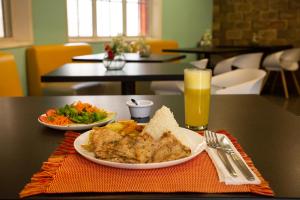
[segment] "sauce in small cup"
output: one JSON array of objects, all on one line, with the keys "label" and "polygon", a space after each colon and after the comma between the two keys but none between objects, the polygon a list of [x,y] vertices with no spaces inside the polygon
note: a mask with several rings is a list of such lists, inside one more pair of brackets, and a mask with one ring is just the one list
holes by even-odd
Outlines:
[{"label": "sauce in small cup", "polygon": [[132,118],[145,118],[150,116],[151,108],[153,106],[153,102],[149,100],[136,100],[136,101],[138,105],[137,105],[133,102],[130,100],[129,99],[126,103],[129,108],[130,113]]}]

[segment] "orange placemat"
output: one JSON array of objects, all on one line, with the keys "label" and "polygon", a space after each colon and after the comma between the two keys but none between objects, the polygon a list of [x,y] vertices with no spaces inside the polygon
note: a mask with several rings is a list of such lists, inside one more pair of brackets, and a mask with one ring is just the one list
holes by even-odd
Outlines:
[{"label": "orange placemat", "polygon": [[237,142],[238,141],[225,131],[220,132],[227,135],[242,155],[248,164],[256,174],[263,182],[259,185],[226,185],[218,181],[217,173],[214,166],[207,153],[205,151],[192,160],[179,165],[166,168],[146,170],[134,170],[120,169],[103,166],[89,161],[77,154],[73,146],[74,139],[80,134],[73,132],[67,132],[62,143],[50,157],[47,162],[44,162],[41,171],[33,175],[30,183],[28,183],[20,193],[21,198],[33,195],[40,194],[90,192],[161,192],[165,193],[176,192],[190,192],[213,193],[222,193],[247,192],[270,196],[274,196],[273,191],[254,166],[250,158],[245,153]]}]

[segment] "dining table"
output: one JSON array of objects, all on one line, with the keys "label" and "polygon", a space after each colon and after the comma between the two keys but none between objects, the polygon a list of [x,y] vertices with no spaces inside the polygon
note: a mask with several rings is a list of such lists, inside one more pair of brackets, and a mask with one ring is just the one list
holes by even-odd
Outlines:
[{"label": "dining table", "polygon": [[[274,192],[274,198],[251,193],[213,193],[181,192],[162,193],[150,192],[89,192],[75,193],[41,194],[30,196],[31,199],[123,199],[227,199],[300,199],[300,159],[299,155],[300,149],[300,139],[299,135],[300,125],[300,118],[276,105],[257,95],[213,95],[211,99],[211,105],[208,129],[213,130],[226,130],[236,138],[246,153],[250,156],[256,167],[269,183]],[[154,102],[151,112],[151,117],[157,109],[164,105],[170,108],[180,126],[184,126],[184,99],[182,95],[168,95],[164,96],[146,95],[98,96],[53,96],[35,97],[31,96],[25,97],[0,97],[0,104],[1,113],[0,118],[0,156],[1,160],[0,171],[0,199],[19,199],[19,193],[30,180],[33,174],[40,170],[41,166],[63,140],[65,131],[52,129],[44,126],[38,122],[38,117],[48,109],[62,106],[80,100],[117,113],[116,120],[123,119],[130,119],[129,110],[125,102],[130,99],[147,99]]]},{"label": "dining table", "polygon": [[[182,59],[186,58],[186,56],[182,54],[173,53],[165,54],[151,54],[148,56],[141,56],[137,53],[125,53],[123,54],[126,62],[148,63],[158,63],[169,62],[178,61]],[[73,61],[80,62],[102,62],[105,56],[105,53],[99,53],[95,54],[85,55],[78,56],[74,56],[72,59]]]},{"label": "dining table", "polygon": [[208,46],[188,47],[169,49],[163,49],[163,52],[175,53],[196,54],[198,59],[205,58],[209,59],[208,67],[213,67],[211,64],[211,58],[213,55],[217,55],[221,56],[223,55],[230,54],[231,56],[241,54],[260,52],[262,52],[263,56],[262,60],[267,55],[271,53],[291,48],[294,46],[289,44],[287,45],[228,45]]},{"label": "dining table", "polygon": [[123,95],[135,94],[135,85],[136,81],[158,81],[179,80],[183,80],[184,76],[184,68],[193,68],[193,65],[186,63],[126,63],[125,67],[121,70],[107,70],[102,63],[70,63],[63,65],[55,70],[42,76],[41,79],[42,82],[79,82],[112,81],[116,81],[121,82],[121,91]]}]

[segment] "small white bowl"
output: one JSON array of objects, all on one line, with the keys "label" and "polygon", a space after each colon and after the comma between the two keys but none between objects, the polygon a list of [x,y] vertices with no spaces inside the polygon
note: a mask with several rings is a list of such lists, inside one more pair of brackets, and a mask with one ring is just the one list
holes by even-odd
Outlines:
[{"label": "small white bowl", "polygon": [[139,105],[134,104],[131,100],[128,100],[126,103],[129,108],[130,113],[132,118],[145,118],[150,116],[151,106],[152,108],[153,102],[149,100],[136,100],[138,104]]}]

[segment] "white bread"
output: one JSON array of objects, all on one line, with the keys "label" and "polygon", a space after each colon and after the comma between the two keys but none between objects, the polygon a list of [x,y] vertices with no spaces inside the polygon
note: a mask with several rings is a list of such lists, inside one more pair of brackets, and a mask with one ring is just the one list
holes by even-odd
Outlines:
[{"label": "white bread", "polygon": [[170,131],[171,133],[175,131],[179,126],[177,122],[174,117],[173,113],[170,110],[170,109],[165,106],[163,106],[158,110],[156,111],[154,115],[151,119],[149,123],[144,127],[142,134],[145,133],[149,134],[150,135],[156,140],[160,139],[160,138],[163,134],[164,133]]}]

